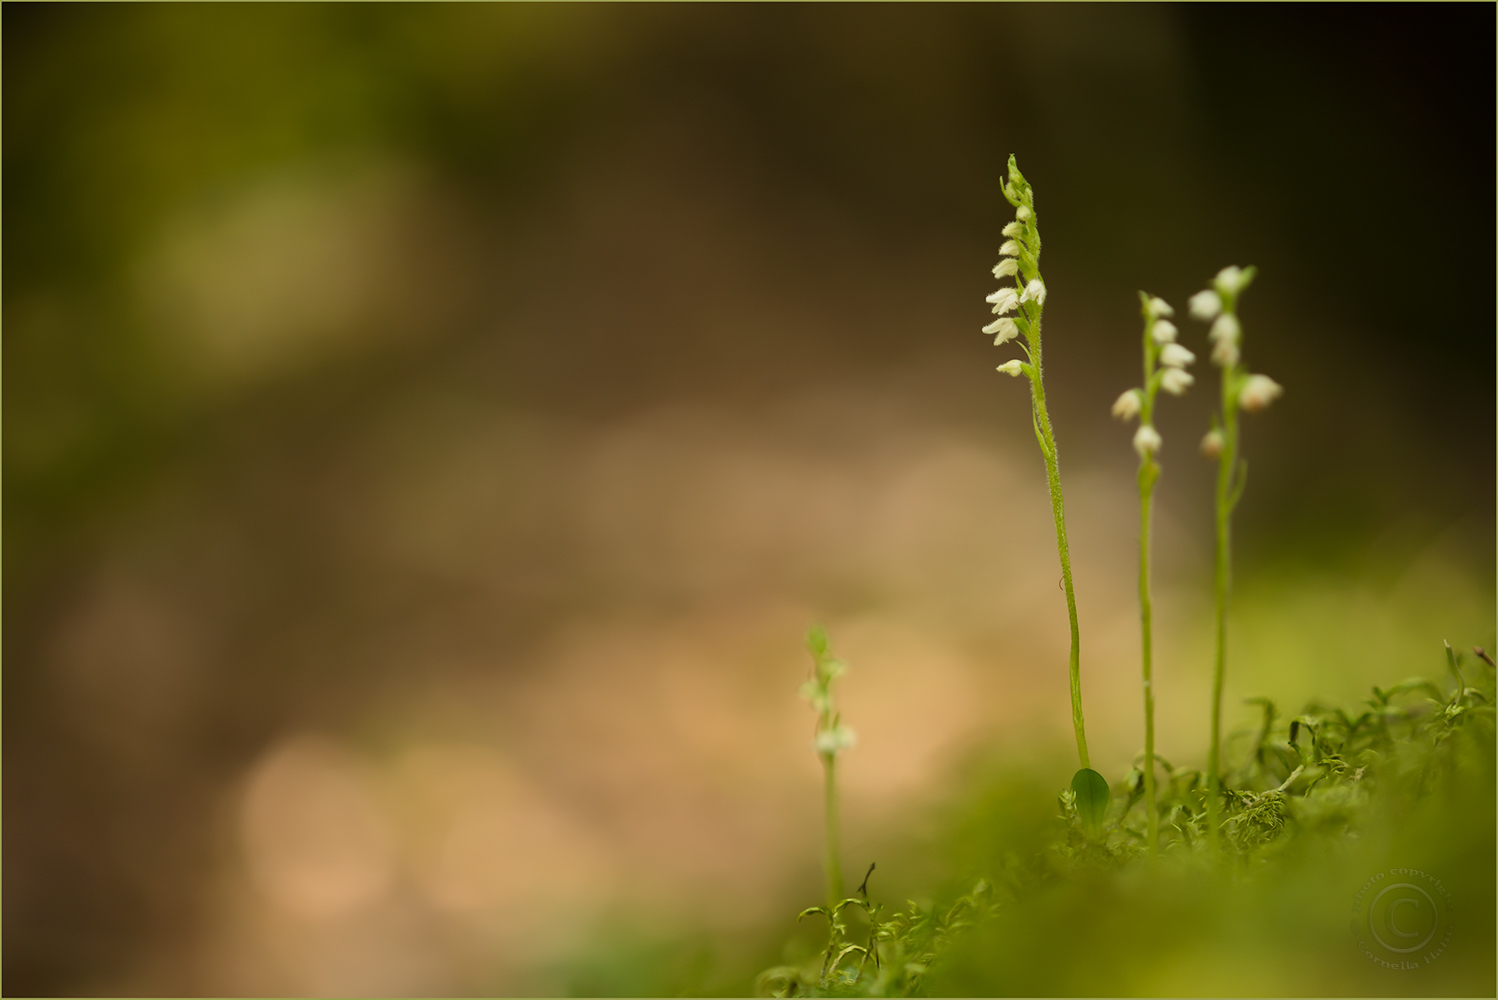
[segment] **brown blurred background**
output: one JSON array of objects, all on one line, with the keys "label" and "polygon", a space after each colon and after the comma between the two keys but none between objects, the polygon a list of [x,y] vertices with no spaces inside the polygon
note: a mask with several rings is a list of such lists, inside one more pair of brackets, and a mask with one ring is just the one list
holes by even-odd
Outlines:
[{"label": "brown blurred background", "polygon": [[[943,790],[954,762],[979,746],[1066,748],[1066,629],[1040,460],[1027,424],[1024,386],[992,371],[1007,356],[979,334],[1005,207],[997,187],[1010,151],[1035,185],[1046,244],[1048,381],[1077,563],[1088,721],[1100,767],[1115,779],[1138,749],[1133,452],[1107,407],[1137,377],[1138,287],[1180,305],[1225,263],[1260,266],[1243,310],[1248,364],[1285,384],[1286,396],[1245,431],[1253,475],[1237,520],[1239,584],[1229,696],[1357,698],[1367,685],[1438,670],[1438,641],[1492,641],[1494,596],[1494,12],[1492,6],[244,6],[7,4],[4,10],[4,865],[6,993],[431,994],[589,990],[564,968],[612,925],[726,935],[779,925],[817,892],[818,789],[800,639],[819,620],[850,663],[843,703],[862,740],[847,762],[849,865]],[[1164,403],[1158,585],[1162,753],[1201,764],[1208,668],[1211,468],[1194,455],[1217,379],[1202,365],[1196,392]],[[1201,327],[1183,320],[1184,341],[1205,357]]]}]

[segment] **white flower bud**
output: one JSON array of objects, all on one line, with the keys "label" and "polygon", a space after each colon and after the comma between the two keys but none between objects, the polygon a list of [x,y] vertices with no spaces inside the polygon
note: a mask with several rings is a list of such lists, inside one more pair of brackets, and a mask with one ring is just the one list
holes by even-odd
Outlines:
[{"label": "white flower bud", "polygon": [[1155,322],[1151,329],[1151,334],[1155,343],[1162,345],[1175,343],[1178,333],[1176,326],[1168,320],[1160,319]]},{"label": "white flower bud", "polygon": [[1220,293],[1224,295],[1232,296],[1246,286],[1244,279],[1244,272],[1236,266],[1231,265],[1222,269],[1215,278],[1215,283]]},{"label": "white flower bud", "polygon": [[1236,343],[1241,338],[1241,325],[1234,314],[1223,314],[1216,319],[1209,332],[1209,339],[1216,342],[1226,338]]},{"label": "white flower bud", "polygon": [[992,293],[984,300],[993,305],[993,314],[1001,315],[1016,308],[1019,302],[1019,297],[1014,288],[1005,287]]},{"label": "white flower bud", "polygon": [[1022,362],[1017,359],[1015,359],[998,366],[996,370],[1012,376],[1019,376],[1023,371]]},{"label": "white flower bud", "polygon": [[1200,450],[1203,455],[1213,459],[1222,453],[1225,444],[1224,437],[1220,430],[1212,429],[1201,439]]},{"label": "white flower bud", "polygon": [[1041,279],[1037,278],[1029,282],[1020,298],[1020,302],[1033,301],[1043,306],[1046,295],[1046,287]]},{"label": "white flower bud", "polygon": [[1254,374],[1247,379],[1239,393],[1239,404],[1246,412],[1255,412],[1267,408],[1273,400],[1283,394],[1283,388],[1266,375]]},{"label": "white flower bud", "polygon": [[998,346],[1018,336],[1018,328],[1014,321],[1006,317],[1000,317],[982,328],[983,333],[991,335],[997,335],[994,344]]},{"label": "white flower bud", "polygon": [[1018,243],[1012,239],[1008,239],[1001,247],[999,251],[1001,256],[1012,256],[1017,257],[1020,253],[1020,248]]},{"label": "white flower bud", "polygon": [[1148,308],[1151,316],[1157,318],[1166,317],[1170,317],[1174,315],[1174,310],[1166,301],[1158,297],[1151,297],[1148,303]]},{"label": "white flower bud", "polygon": [[1021,222],[1029,222],[1033,217],[1033,212],[1027,207],[1022,205],[1017,208],[1016,215]]},{"label": "white flower bud", "polygon": [[834,755],[842,750],[851,748],[856,745],[857,739],[855,732],[848,726],[838,725],[831,729],[822,730],[817,733],[814,740],[814,748],[817,753],[825,755]]},{"label": "white flower bud", "polygon": [[1239,349],[1235,341],[1230,338],[1222,338],[1216,341],[1211,354],[1211,361],[1220,367],[1229,368],[1237,364],[1240,357]]},{"label": "white flower bud", "polygon": [[1142,395],[1139,389],[1135,388],[1127,390],[1120,395],[1112,406],[1112,416],[1117,419],[1124,420],[1132,419],[1140,413],[1142,408]]},{"label": "white flower bud", "polygon": [[1208,289],[1197,293],[1189,298],[1189,308],[1193,317],[1202,321],[1208,321],[1219,314],[1222,308],[1221,298],[1215,291]]},{"label": "white flower bud", "polygon": [[1146,424],[1140,426],[1133,439],[1133,447],[1142,458],[1155,453],[1159,451],[1163,443],[1159,433],[1151,426]]},{"label": "white flower bud", "polygon": [[1160,385],[1161,389],[1172,395],[1177,396],[1183,395],[1187,388],[1194,383],[1194,376],[1180,368],[1168,368],[1161,374]]},{"label": "white flower bud", "polygon": [[1002,230],[1002,235],[1006,237],[1019,237],[1023,235],[1025,227],[1022,222],[1016,221],[1012,221],[1004,226]]},{"label": "white flower bud", "polygon": [[1196,360],[1195,355],[1190,350],[1179,344],[1169,343],[1162,348],[1160,355],[1160,363],[1171,368],[1181,368],[1191,364]]},{"label": "white flower bud", "polygon": [[1012,258],[1005,258],[998,263],[992,270],[993,276],[1000,279],[1014,276],[1017,272],[1018,268],[1017,261]]}]

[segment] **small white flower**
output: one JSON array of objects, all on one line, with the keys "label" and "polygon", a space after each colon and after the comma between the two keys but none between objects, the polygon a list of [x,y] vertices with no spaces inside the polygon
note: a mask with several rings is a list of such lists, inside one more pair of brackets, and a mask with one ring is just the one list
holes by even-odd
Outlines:
[{"label": "small white flower", "polygon": [[1215,291],[1208,289],[1197,293],[1189,298],[1189,308],[1193,317],[1202,321],[1207,321],[1218,315],[1222,308],[1221,298]]},{"label": "small white flower", "polygon": [[1017,208],[1016,215],[1021,222],[1029,222],[1033,217],[1033,212],[1027,207],[1022,205]]},{"label": "small white flower", "polygon": [[1135,388],[1127,390],[1120,395],[1112,406],[1112,416],[1117,419],[1124,420],[1132,419],[1140,413],[1142,406],[1142,395],[1139,389]]},{"label": "small white flower", "polygon": [[1247,379],[1239,393],[1239,404],[1246,412],[1255,412],[1267,408],[1273,400],[1283,394],[1283,388],[1269,377],[1261,374],[1253,374]]},{"label": "small white flower", "polygon": [[982,328],[983,333],[991,335],[997,334],[994,344],[998,346],[1016,337],[1019,331],[1013,320],[1006,317],[1000,317]]},{"label": "small white flower", "polygon": [[1219,272],[1214,280],[1219,292],[1225,295],[1234,295],[1244,287],[1243,272],[1239,267],[1230,265]]},{"label": "small white flower", "polygon": [[1008,239],[1001,247],[999,251],[1001,256],[1013,256],[1017,257],[1020,253],[1020,248],[1018,243],[1012,239]]},{"label": "small white flower", "polygon": [[1015,359],[998,366],[996,370],[1012,376],[1019,376],[1023,371],[1022,362],[1017,359]]},{"label": "small white flower", "polygon": [[1005,287],[998,290],[986,297],[985,301],[993,305],[993,314],[1002,315],[1016,308],[1019,302],[1019,297],[1014,288]]},{"label": "small white flower", "polygon": [[1161,389],[1174,396],[1182,396],[1187,388],[1194,383],[1194,377],[1189,373],[1179,368],[1168,368],[1161,374],[1160,385]]},{"label": "small white flower", "polygon": [[1002,235],[1006,237],[1021,237],[1024,233],[1024,226],[1022,222],[1016,221],[1012,221],[1004,226],[1002,230]]},{"label": "small white flower", "polygon": [[1239,348],[1232,338],[1221,338],[1215,343],[1211,355],[1212,362],[1220,367],[1228,368],[1236,365],[1240,357]]},{"label": "small white flower", "polygon": [[998,263],[992,270],[993,276],[1000,279],[1014,276],[1017,272],[1018,267],[1016,259],[1010,258],[1005,258]]},{"label": "small white flower", "polygon": [[1037,278],[1029,282],[1020,298],[1020,302],[1033,301],[1038,305],[1043,305],[1046,295],[1046,287],[1041,279]]},{"label": "small white flower", "polygon": [[1225,445],[1224,438],[1220,430],[1212,429],[1201,439],[1200,450],[1202,454],[1208,457],[1216,457],[1220,455]]},{"label": "small white flower", "polygon": [[1152,337],[1157,344],[1162,345],[1175,343],[1178,333],[1176,326],[1168,320],[1160,319],[1155,322],[1151,329]]},{"label": "small white flower", "polygon": [[1241,336],[1241,325],[1235,315],[1225,313],[1217,318],[1209,332],[1209,339],[1215,342],[1225,339],[1229,339],[1236,343]]},{"label": "small white flower", "polygon": [[856,745],[857,739],[855,732],[848,726],[839,725],[831,729],[819,731],[815,736],[814,747],[817,754],[832,755]]},{"label": "small white flower", "polygon": [[1148,303],[1148,308],[1152,317],[1170,317],[1174,315],[1174,310],[1166,301],[1158,297],[1152,297]]},{"label": "small white flower", "polygon": [[1169,343],[1162,348],[1160,355],[1160,361],[1164,366],[1172,368],[1182,368],[1193,363],[1196,359],[1194,354],[1190,350],[1179,344]]},{"label": "small white flower", "polygon": [[1133,447],[1142,458],[1155,453],[1159,451],[1163,443],[1159,433],[1151,426],[1146,424],[1140,426],[1133,439]]}]

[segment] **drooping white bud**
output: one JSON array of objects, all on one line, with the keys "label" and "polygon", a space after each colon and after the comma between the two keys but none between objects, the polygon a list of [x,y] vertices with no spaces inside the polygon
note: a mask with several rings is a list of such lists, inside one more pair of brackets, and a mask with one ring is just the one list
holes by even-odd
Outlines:
[{"label": "drooping white bud", "polygon": [[1241,336],[1241,325],[1235,315],[1225,313],[1217,318],[1209,331],[1209,339],[1215,342],[1225,339],[1229,339],[1236,343]]},{"label": "drooping white bud", "polygon": [[1033,212],[1027,207],[1022,205],[1017,208],[1016,215],[1021,222],[1029,222],[1033,217]]},{"label": "drooping white bud", "polygon": [[1016,259],[1011,258],[1005,258],[998,263],[992,270],[993,276],[996,278],[1013,277],[1017,272],[1018,267]]},{"label": "drooping white bud", "polygon": [[1254,374],[1247,379],[1239,393],[1239,404],[1246,412],[1255,412],[1267,408],[1272,401],[1283,394],[1283,388],[1266,375]]},{"label": "drooping white bud", "polygon": [[1220,270],[1214,281],[1220,293],[1229,296],[1236,295],[1246,284],[1243,270],[1236,266],[1231,265]]},{"label": "drooping white bud", "polygon": [[1011,221],[1002,228],[1002,236],[1013,238],[1023,236],[1025,227],[1022,222],[1016,221]]},{"label": "drooping white bud", "polygon": [[1018,376],[1023,373],[1022,361],[1015,359],[998,366],[996,370],[1012,376]]},{"label": "drooping white bud", "polygon": [[1149,301],[1148,306],[1151,316],[1158,318],[1165,317],[1170,317],[1174,315],[1174,310],[1166,301],[1158,297],[1152,297]]},{"label": "drooping white bud", "polygon": [[1188,349],[1178,343],[1168,343],[1162,349],[1160,355],[1160,363],[1171,368],[1181,368],[1193,363],[1196,359],[1194,354]]},{"label": "drooping white bud", "polygon": [[1112,406],[1111,414],[1114,418],[1122,420],[1132,419],[1140,413],[1142,408],[1142,395],[1139,389],[1135,388],[1127,390],[1120,395]]},{"label": "drooping white bud", "polygon": [[1155,343],[1162,345],[1175,343],[1178,333],[1176,326],[1168,320],[1160,319],[1155,322],[1151,329],[1151,334]]},{"label": "drooping white bud", "polygon": [[991,335],[997,335],[994,344],[998,346],[1018,336],[1018,328],[1014,321],[1006,317],[1000,317],[982,328],[982,332]]},{"label": "drooping white bud", "polygon": [[1035,278],[1029,282],[1020,298],[1020,302],[1033,301],[1038,305],[1043,305],[1046,295],[1046,287],[1041,279]]},{"label": "drooping white bud", "polygon": [[1193,317],[1202,321],[1209,321],[1219,314],[1222,308],[1222,302],[1220,296],[1210,288],[1197,293],[1190,297],[1189,302],[1190,311]]},{"label": "drooping white bud", "polygon": [[1229,368],[1237,364],[1240,357],[1239,349],[1235,341],[1230,338],[1222,338],[1216,341],[1211,354],[1211,361],[1220,367]]},{"label": "drooping white bud", "polygon": [[1142,458],[1155,453],[1159,451],[1163,443],[1159,433],[1151,426],[1146,424],[1140,426],[1133,438],[1133,447]]},{"label": "drooping white bud", "polygon": [[1002,315],[1016,308],[1019,302],[1019,295],[1013,288],[1005,287],[990,294],[985,300],[993,305],[993,314]]},{"label": "drooping white bud", "polygon": [[1001,256],[1010,256],[1017,257],[1020,253],[1020,248],[1018,243],[1013,239],[1008,239],[1001,247],[999,251]]},{"label": "drooping white bud", "polygon": [[1220,430],[1212,429],[1201,439],[1200,450],[1202,454],[1210,458],[1214,458],[1221,454],[1225,445],[1224,437]]},{"label": "drooping white bud", "polygon": [[1160,383],[1160,388],[1174,396],[1182,396],[1187,388],[1194,383],[1194,376],[1180,368],[1168,368],[1161,374]]}]

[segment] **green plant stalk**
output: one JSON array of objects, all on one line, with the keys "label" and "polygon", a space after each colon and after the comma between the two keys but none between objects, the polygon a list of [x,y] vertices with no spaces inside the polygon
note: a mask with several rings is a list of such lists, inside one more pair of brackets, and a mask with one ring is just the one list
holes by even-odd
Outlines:
[{"label": "green plant stalk", "polygon": [[1140,594],[1142,656],[1142,680],[1145,727],[1145,760],[1144,779],[1147,814],[1147,833],[1148,849],[1152,858],[1156,855],[1158,838],[1158,813],[1156,793],[1154,757],[1154,698],[1152,686],[1152,610],[1150,594],[1150,541],[1153,487],[1160,467],[1148,459],[1141,461],[1139,473],[1140,504],[1141,508],[1139,590]]},{"label": "green plant stalk", "polygon": [[1031,380],[1032,390],[1032,405],[1037,437],[1045,460],[1064,589],[1068,609],[1070,633],[1070,686],[1073,720],[1081,768],[1090,768],[1080,687],[1079,654],[1079,628],[1064,514],[1064,503],[1060,481],[1057,450],[1046,406],[1042,375],[1042,352],[1040,330],[1040,310],[1036,309],[1032,324],[1033,334],[1029,337],[1032,363],[1035,373]]},{"label": "green plant stalk", "polygon": [[[1070,636],[1069,676],[1073,720],[1081,769],[1090,768],[1080,685],[1080,645],[1078,619],[1064,512],[1064,502],[1060,480],[1058,451],[1047,408],[1043,378],[1042,321],[1044,300],[1022,300],[1024,348],[1029,362],[1024,368],[1032,389],[1032,424],[1045,462],[1064,590],[1068,609]],[[1015,280],[1017,290],[1023,292],[1029,282],[1037,280],[1044,284],[1038,265],[1042,247],[1031,186],[1023,179],[1012,154],[1009,160],[1010,185],[1005,187],[1005,198],[1015,207],[1029,212],[1023,235],[1024,252],[1018,254],[1018,273]],[[1016,217],[1026,218],[1021,210]]]},{"label": "green plant stalk", "polygon": [[840,829],[836,775],[836,754],[820,754],[824,770],[824,795],[826,850],[826,873],[828,901],[829,908],[834,907],[843,897],[843,885],[840,855]]},{"label": "green plant stalk", "polygon": [[1208,811],[1209,841],[1215,854],[1220,849],[1221,773],[1221,709],[1225,670],[1227,617],[1231,574],[1230,528],[1232,511],[1235,504],[1235,473],[1238,457],[1238,407],[1236,398],[1239,378],[1235,365],[1222,369],[1222,422],[1223,446],[1219,457],[1215,502],[1216,540],[1214,566],[1214,664],[1208,769],[1209,784]]},{"label": "green plant stalk", "polygon": [[[1152,684],[1152,611],[1150,577],[1150,563],[1153,489],[1162,470],[1151,454],[1142,454],[1138,474],[1138,483],[1140,499],[1140,520],[1139,592],[1141,623],[1141,663],[1145,734],[1145,758],[1144,779],[1147,814],[1147,840],[1150,857],[1156,856],[1158,840],[1158,814],[1155,779],[1154,734],[1154,698]],[[1143,336],[1144,389],[1142,395],[1141,426],[1152,425],[1152,415],[1156,389],[1155,366],[1156,347],[1152,342],[1150,323],[1147,316]]]}]

